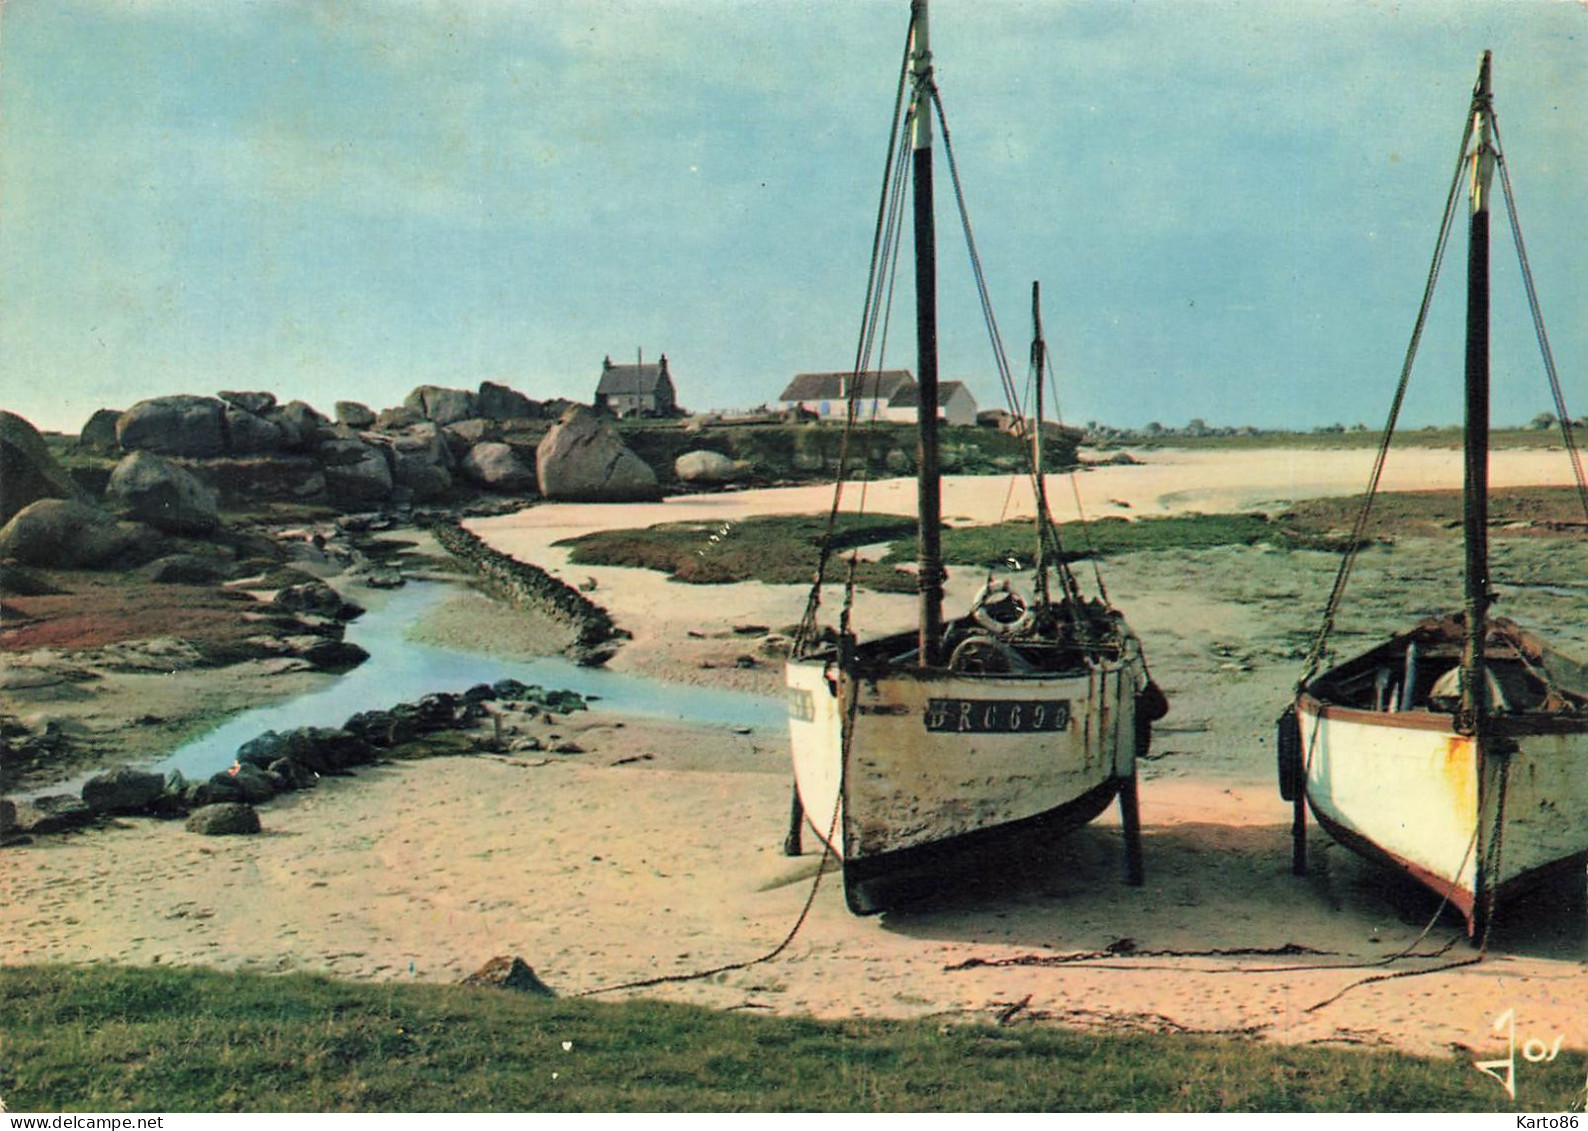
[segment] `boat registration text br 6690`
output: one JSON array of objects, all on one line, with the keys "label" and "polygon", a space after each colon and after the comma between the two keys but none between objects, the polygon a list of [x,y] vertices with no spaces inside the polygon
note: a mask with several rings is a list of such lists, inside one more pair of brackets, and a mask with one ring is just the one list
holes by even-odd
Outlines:
[{"label": "boat registration text br 6690", "polygon": [[1065,730],[1070,723],[1071,705],[1069,700],[1025,700],[934,698],[929,700],[924,716],[926,730],[937,732],[996,733],[1022,733]]}]

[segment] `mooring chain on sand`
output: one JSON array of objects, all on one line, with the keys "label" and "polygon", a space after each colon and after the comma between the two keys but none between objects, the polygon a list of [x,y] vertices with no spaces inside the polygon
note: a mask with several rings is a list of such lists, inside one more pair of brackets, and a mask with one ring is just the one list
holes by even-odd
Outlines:
[{"label": "mooring chain on sand", "polygon": [[[1311,955],[1325,957],[1339,953],[1291,943],[1273,947],[1217,948],[1193,951],[1169,949],[1139,950],[1128,940],[1121,940],[1105,950],[1051,955],[1021,955],[996,959],[973,958],[943,967],[947,973],[979,968],[1034,967],[1069,967],[1122,971],[1139,971],[1145,969],[1183,969],[1137,964],[1120,965],[1119,960],[1167,958],[1272,957]],[[1210,974],[1268,974],[1339,970],[1363,970],[1386,965],[1405,959],[1439,959],[1458,941],[1453,938],[1438,950],[1427,954],[1412,952],[1427,934],[1426,929],[1409,947],[1371,962],[1311,963],[1281,966],[1204,968],[1195,972]],[[1311,1006],[1305,1012],[1314,1012],[1331,1004],[1353,988],[1377,982],[1449,971],[1482,962],[1482,953],[1472,958],[1425,969],[1405,970],[1365,977],[1349,984],[1330,997]]]},{"label": "mooring chain on sand", "polygon": [[1480,954],[1473,957],[1422,970],[1406,970],[1374,975],[1362,978],[1348,984],[1331,996],[1304,1009],[1303,1013],[1312,1013],[1322,1009],[1336,1002],[1352,989],[1375,983],[1411,977],[1451,971],[1465,967],[1477,965],[1484,961],[1486,955]]},{"label": "mooring chain on sand", "polygon": [[[1193,951],[1168,949],[1152,950],[1139,950],[1127,940],[1122,940],[1103,950],[1049,955],[1022,955],[998,959],[973,958],[943,967],[951,972],[983,967],[1040,966],[1057,966],[1096,962],[1101,963],[1111,959],[1232,957],[1313,955],[1328,956],[1339,952],[1321,950],[1300,944],[1290,943],[1268,948],[1249,947],[1235,948],[1221,948]],[[1297,969],[1293,967],[1272,969]]]},{"label": "mooring chain on sand", "polygon": [[[1402,978],[1450,971],[1479,964],[1486,960],[1497,902],[1497,890],[1491,887],[1488,893],[1487,907],[1483,919],[1483,927],[1477,954],[1473,957],[1422,970],[1401,971],[1370,976],[1348,984],[1330,997],[1313,1005],[1303,1012],[1309,1013],[1325,1008],[1356,987]],[[1502,760],[1500,764],[1497,803],[1490,839],[1482,863],[1493,875],[1499,875],[1503,849],[1503,835],[1509,773],[1509,762]],[[1429,923],[1402,955],[1416,947],[1429,932],[1449,901],[1448,891]],[[1457,941],[1454,937],[1434,955],[1441,956]],[[1469,856],[1476,842],[1477,830],[1468,849]],[[1462,868],[1467,862],[1463,856]],[[1391,955],[1391,961],[1400,955]]]}]

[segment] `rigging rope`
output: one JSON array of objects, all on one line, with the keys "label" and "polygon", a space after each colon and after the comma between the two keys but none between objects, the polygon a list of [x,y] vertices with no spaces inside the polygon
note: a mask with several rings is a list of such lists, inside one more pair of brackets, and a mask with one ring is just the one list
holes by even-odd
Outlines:
[{"label": "rigging rope", "polygon": [[999,377],[1011,409],[1017,416],[1024,417],[991,302],[980,257],[975,242],[951,137],[939,91],[934,84],[930,94],[942,135],[943,147],[977,293]]},{"label": "rigging rope", "polygon": [[1540,305],[1523,237],[1506,159],[1500,137],[1498,120],[1491,108],[1490,123],[1493,131],[1496,162],[1499,170],[1508,217],[1517,253],[1526,296],[1555,406],[1564,446],[1571,460],[1578,494],[1584,513],[1588,518],[1588,484],[1565,403],[1560,380],[1545,328]]},{"label": "rigging rope", "polygon": [[[1326,1007],[1357,987],[1381,982],[1450,971],[1480,964],[1486,959],[1497,906],[1504,823],[1508,783],[1509,757],[1492,759],[1499,762],[1499,781],[1494,822],[1480,862],[1485,880],[1474,893],[1474,913],[1479,912],[1478,901],[1483,900],[1483,927],[1480,938],[1478,952],[1472,957],[1421,970],[1400,971],[1370,976],[1348,984],[1329,997],[1307,1008],[1304,1012],[1311,1013]],[[1475,825],[1473,836],[1456,875],[1459,876],[1478,839],[1478,829]],[[1435,921],[1449,902],[1448,892],[1435,912]],[[1431,958],[1445,953],[1456,940],[1452,940]],[[1422,934],[1427,935],[1433,924],[1432,919]],[[1486,765],[1492,760],[1485,758]]]},{"label": "rigging rope", "polygon": [[1447,196],[1442,220],[1422,298],[1385,427],[1376,454],[1367,490],[1334,581],[1318,633],[1306,659],[1297,687],[1306,687],[1321,667],[1331,632],[1367,528],[1394,432],[1407,390],[1448,244],[1473,127],[1470,113],[1462,137],[1455,171]]},{"label": "rigging rope", "polygon": [[[794,922],[781,941],[770,950],[754,958],[682,974],[664,975],[581,991],[572,997],[585,997],[631,989],[698,980],[748,968],[775,960],[790,946],[808,918],[822,884],[829,860],[838,858],[832,844],[839,839],[844,790],[843,779],[850,761],[847,754],[851,747],[860,696],[851,694],[845,707],[841,731],[840,784],[826,834],[822,837],[823,847],[809,891]],[[851,555],[845,586],[845,599],[841,614],[840,627],[844,638],[851,634],[849,620],[853,607],[856,558]]]},{"label": "rigging rope", "polygon": [[[940,92],[928,76],[901,117],[910,80],[911,37],[907,37],[896,95],[860,332],[839,454],[837,484],[827,516],[812,587],[795,640],[796,655],[814,640],[821,592],[833,548],[843,489],[853,457],[854,432],[874,350],[884,357],[903,228],[900,221],[907,178],[908,149],[899,142],[909,133],[916,114],[935,112],[942,132],[944,149],[978,298],[999,378],[1012,412],[1024,420],[1024,410],[1012,377],[971,224]],[[1038,526],[1079,626],[1081,598],[1075,579],[1064,559],[1062,541],[1050,511],[1039,505]],[[1108,598],[1095,558],[1092,565],[1105,606]],[[1044,494],[1033,469],[1030,474],[1034,495],[1040,500]],[[880,391],[880,368],[870,390],[874,406]],[[870,461],[861,470],[863,506]],[[874,410],[868,423],[876,424]]]},{"label": "rigging rope", "polygon": [[[1476,121],[1480,119],[1491,129],[1494,161],[1498,169],[1528,306],[1553,400],[1564,446],[1571,461],[1579,502],[1588,518],[1588,488],[1547,333],[1524,240],[1497,117],[1491,101],[1480,86],[1474,93],[1462,140],[1461,149],[1422,306],[1369,489],[1335,583],[1317,640],[1309,656],[1298,690],[1310,682],[1321,663],[1329,632],[1365,528],[1393,427],[1401,402],[1451,227],[1456,197]],[[1473,914],[1482,918],[1482,930],[1476,957],[1421,971],[1404,971],[1361,979],[1308,1009],[1308,1013],[1323,1008],[1357,986],[1393,979],[1451,970],[1480,963],[1486,957],[1497,910],[1501,875],[1511,753],[1515,746],[1495,738],[1491,749],[1484,734],[1476,735],[1478,756],[1484,773],[1479,793],[1480,819],[1484,800],[1483,782],[1496,773],[1492,823],[1477,864]],[[1478,842],[1481,825],[1476,823],[1467,856]],[[1531,670],[1534,666],[1523,651],[1520,658]],[[1449,901],[1448,892],[1435,914],[1435,918]],[[1467,865],[1465,856],[1456,876]],[[1554,686],[1546,676],[1546,686]]]},{"label": "rigging rope", "polygon": [[[941,129],[946,160],[977,293],[1002,385],[1012,412],[1021,420],[1027,420],[1014,382],[994,313],[964,194],[940,92],[934,85],[931,95]],[[1040,502],[1046,497],[1034,465],[1028,472],[1036,504],[1039,535],[1052,547],[1051,560],[1059,577],[1080,640],[1084,638],[1084,622],[1081,609],[1081,597],[1074,576],[1064,561],[1062,548],[1052,516]],[[1040,434],[1035,441],[1041,443]]]},{"label": "rigging rope", "polygon": [[[881,348],[885,350],[902,225],[897,222],[902,211],[903,175],[909,152],[897,143],[909,127],[910,115],[900,118],[909,77],[914,28],[913,21],[906,36],[895,102],[890,122],[888,148],[878,208],[853,379],[846,405],[846,425],[841,438],[837,478],[813,583],[794,643],[794,654],[799,654],[814,638],[821,591],[831,553],[849,457],[850,443],[873,343],[877,341],[879,318]],[[841,806],[836,804],[815,874],[801,910],[783,939],[771,950],[755,958],[688,973],[661,976],[582,991],[578,997],[702,979],[772,961],[789,947],[807,920],[821,886],[828,860],[834,858],[833,842],[837,837]],[[841,624],[846,632],[854,594],[854,574],[858,557],[850,555]],[[845,715],[841,742],[846,751],[850,742],[858,699],[854,696]],[[888,295],[884,311],[879,313],[877,296],[884,290]],[[868,477],[862,476],[862,503]],[[879,264],[885,283],[878,279]]]},{"label": "rigging rope", "polygon": [[[1091,564],[1100,599],[1106,608],[1112,607],[1101,571],[1097,549],[1092,540],[1090,523],[1080,496],[1078,478],[1073,468],[1067,476],[1075,504],[1084,551]],[[1052,362],[1052,351],[1047,351],[1047,376],[1055,407],[1055,418],[1060,427],[1064,427],[1062,412],[1059,407],[1058,382],[1055,368]],[[1057,540],[1057,530],[1055,530],[1057,552],[1062,553],[1062,547]],[[1042,380],[1040,373],[1037,379]]]},{"label": "rigging rope", "polygon": [[1493,133],[1493,149],[1528,304],[1563,441],[1571,463],[1580,506],[1588,519],[1588,486],[1557,369],[1548,338],[1520,222],[1498,122],[1492,103],[1475,95],[1467,120],[1424,295],[1364,500],[1330,594],[1319,633],[1309,653],[1298,687],[1305,686],[1317,674],[1357,555],[1361,547],[1386,458],[1447,246],[1476,116],[1483,115]]},{"label": "rigging rope", "polygon": [[817,567],[805,610],[795,635],[794,654],[798,655],[815,638],[817,613],[827,566],[830,558],[848,464],[853,421],[862,374],[866,371],[877,324],[877,296],[880,285],[878,275],[879,265],[887,263],[889,238],[897,245],[896,227],[902,177],[900,171],[906,162],[906,151],[899,145],[901,114],[909,81],[914,30],[913,19],[905,38],[894,106],[890,120],[888,146],[869,267],[855,367],[846,416],[846,426],[842,435],[834,494],[821,543]]},{"label": "rigging rope", "polygon": [[823,842],[823,851],[804,903],[793,924],[781,941],[769,951],[755,958],[721,965],[708,969],[679,974],[659,976],[589,989],[570,995],[577,998],[666,984],[700,980],[720,974],[744,969],[774,960],[790,946],[808,917],[821,886],[828,860],[835,857],[831,844],[835,836],[841,809],[835,805],[833,818]]}]

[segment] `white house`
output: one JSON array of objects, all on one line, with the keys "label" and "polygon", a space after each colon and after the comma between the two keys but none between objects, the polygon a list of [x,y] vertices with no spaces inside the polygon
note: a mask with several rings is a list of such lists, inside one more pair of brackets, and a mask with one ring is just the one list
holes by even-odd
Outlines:
[{"label": "white house", "polygon": [[[855,387],[856,375],[852,372],[798,373],[779,398],[783,410],[801,409],[823,418],[842,419],[846,413],[851,390]],[[916,386],[913,375],[907,370],[868,371],[860,375],[858,415],[863,420],[875,417],[884,420],[887,407],[900,390]]]},{"label": "white house", "polygon": [[[939,383],[938,412],[939,419],[950,425],[974,425],[977,421],[977,407],[975,399],[962,381],[947,381]],[[907,388],[900,389],[890,400],[883,414],[885,419],[902,422],[910,422],[916,419],[919,405],[918,386],[912,384]]]}]

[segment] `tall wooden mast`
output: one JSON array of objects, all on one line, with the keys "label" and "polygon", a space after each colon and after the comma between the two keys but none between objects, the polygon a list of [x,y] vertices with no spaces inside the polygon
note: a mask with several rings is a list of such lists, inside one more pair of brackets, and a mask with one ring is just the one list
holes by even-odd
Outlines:
[{"label": "tall wooden mast", "polygon": [[941,505],[937,427],[938,389],[935,241],[933,193],[933,77],[929,33],[927,0],[912,0],[913,36],[913,192],[918,381],[919,389],[917,465],[918,477],[919,664],[924,667],[936,666],[942,633],[943,572],[941,557]]},{"label": "tall wooden mast", "polygon": [[1037,594],[1040,603],[1046,607],[1050,598],[1048,579],[1047,529],[1049,513],[1043,466],[1044,396],[1044,380],[1046,369],[1046,345],[1042,329],[1039,281],[1032,281],[1032,307],[1033,339],[1031,349],[1031,362],[1035,388],[1035,421],[1031,436],[1033,473],[1037,519],[1035,526],[1037,537],[1035,566]]},{"label": "tall wooden mast", "polygon": [[1491,132],[1492,109],[1491,53],[1484,52],[1473,96],[1473,143],[1471,161],[1467,319],[1466,328],[1464,450],[1465,639],[1463,652],[1461,717],[1464,724],[1481,736],[1488,711],[1485,643],[1487,610],[1489,602],[1487,520],[1489,417],[1489,269],[1490,193],[1495,161]]}]

